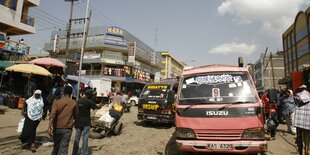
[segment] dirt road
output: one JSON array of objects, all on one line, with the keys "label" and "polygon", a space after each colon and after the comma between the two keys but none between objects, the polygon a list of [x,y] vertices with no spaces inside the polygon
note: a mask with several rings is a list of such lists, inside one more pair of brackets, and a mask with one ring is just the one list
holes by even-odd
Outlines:
[{"label": "dirt road", "polygon": [[[121,134],[117,136],[112,136],[101,139],[89,139],[89,152],[94,155],[100,154],[115,155],[171,155],[188,154],[186,153],[182,153],[177,150],[175,144],[175,138],[173,134],[175,130],[173,126],[165,126],[157,124],[146,126],[141,123],[137,119],[137,107],[132,107],[131,112],[124,114],[120,121],[124,124],[123,129]],[[27,155],[34,154],[27,150],[21,150],[20,144],[17,138],[18,134],[16,131],[17,126],[20,116],[20,110],[14,109],[9,109],[4,106],[0,106],[0,109],[4,109],[7,111],[3,114],[0,114],[0,154],[4,155],[23,154]],[[288,155],[297,154],[293,136],[285,132],[285,125],[280,125],[276,139],[276,140],[268,142],[268,155]],[[46,154],[51,154],[52,146],[39,145],[46,143],[48,141],[46,128],[47,129],[48,120],[43,120],[39,125],[37,133],[37,140],[39,147],[35,154],[45,155]],[[71,154],[74,132],[70,143],[69,154]]]}]

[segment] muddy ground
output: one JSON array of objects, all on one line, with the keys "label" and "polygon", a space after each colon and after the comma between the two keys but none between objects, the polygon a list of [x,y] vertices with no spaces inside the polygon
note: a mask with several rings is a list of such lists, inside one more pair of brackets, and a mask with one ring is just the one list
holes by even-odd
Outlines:
[{"label": "muddy ground", "polygon": [[[183,153],[177,150],[176,146],[174,133],[175,127],[170,125],[162,125],[158,124],[146,125],[137,120],[137,107],[132,107],[130,113],[124,113],[124,114],[120,121],[124,124],[121,134],[117,136],[111,136],[100,139],[89,139],[89,153],[95,155],[99,154],[114,155],[163,155],[196,154],[198,153]],[[21,150],[20,143],[17,138],[18,134],[16,131],[18,122],[20,118],[20,110],[16,109],[10,109],[5,106],[0,106],[0,110],[5,112],[0,115],[0,154],[4,155],[23,154],[27,155],[34,154],[28,150]],[[278,129],[277,139],[273,141],[268,141],[268,155],[286,155],[297,154],[294,136],[285,132],[285,125],[280,125]],[[41,121],[37,131],[37,140],[38,148],[36,154],[44,155],[47,154],[51,154],[52,150],[52,146],[45,146],[49,139],[47,135],[47,130],[48,120]],[[73,132],[71,139],[69,151],[71,155],[74,133]],[[197,154],[201,155],[201,153]]]}]

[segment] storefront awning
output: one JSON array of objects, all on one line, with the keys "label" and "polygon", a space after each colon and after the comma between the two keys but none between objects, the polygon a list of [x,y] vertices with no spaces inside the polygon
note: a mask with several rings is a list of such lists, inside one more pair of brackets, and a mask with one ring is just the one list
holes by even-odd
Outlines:
[{"label": "storefront awning", "polygon": [[11,66],[15,65],[16,64],[9,61],[0,61],[0,70],[1,68],[4,69]]}]

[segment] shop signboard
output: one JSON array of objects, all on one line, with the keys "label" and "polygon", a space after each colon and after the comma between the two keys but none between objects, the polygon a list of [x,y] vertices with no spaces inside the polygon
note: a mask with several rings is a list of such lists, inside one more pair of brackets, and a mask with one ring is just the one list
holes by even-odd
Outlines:
[{"label": "shop signboard", "polygon": [[156,51],[153,51],[151,57],[151,62],[154,66],[156,63]]},{"label": "shop signboard", "polygon": [[106,63],[112,64],[116,64],[123,65],[126,63],[122,60],[118,60],[108,59],[103,58],[102,61]]},{"label": "shop signboard", "polygon": [[97,59],[101,57],[100,53],[84,53],[83,59]]},{"label": "shop signboard", "polygon": [[123,41],[114,40],[108,39],[104,39],[104,44],[111,45],[119,46],[126,47],[127,47],[127,43]]},{"label": "shop signboard", "polygon": [[111,26],[107,28],[107,33],[106,34],[118,36],[124,36],[124,30],[121,28],[115,26]]},{"label": "shop signboard", "polygon": [[59,53],[60,47],[60,43],[59,45],[60,39],[58,34],[56,34],[54,38],[54,43],[53,52],[55,53]]},{"label": "shop signboard", "polygon": [[118,27],[114,26],[111,26],[107,28],[107,30],[106,35],[104,39],[104,44],[111,45],[119,46],[123,47],[127,47],[127,43],[128,42],[124,41],[124,30]]},{"label": "shop signboard", "polygon": [[129,66],[133,66],[135,64],[135,60],[136,46],[136,42],[131,42],[129,43],[128,52],[128,64]]},{"label": "shop signboard", "polygon": [[5,43],[4,47],[3,49],[8,51],[15,52],[22,54],[28,54],[28,50],[29,50],[28,46],[25,44],[9,40],[8,39]]}]

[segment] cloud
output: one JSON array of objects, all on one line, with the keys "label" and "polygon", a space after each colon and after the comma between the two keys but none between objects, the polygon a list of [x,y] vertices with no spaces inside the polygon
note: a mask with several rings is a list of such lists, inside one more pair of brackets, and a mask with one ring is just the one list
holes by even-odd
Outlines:
[{"label": "cloud", "polygon": [[239,24],[250,24],[254,22],[262,22],[262,27],[260,28],[260,32],[265,34],[269,34],[270,36],[279,35],[287,29],[294,21],[294,19],[297,14],[302,6],[309,4],[309,0],[225,0],[217,9],[218,13],[223,16],[227,14],[230,14],[236,17],[235,18],[234,21]]},{"label": "cloud", "polygon": [[257,47],[258,46],[254,44],[238,43],[240,44],[234,42],[230,43],[225,43],[216,47],[212,48],[209,53],[217,54],[221,54],[226,55],[233,53],[237,53],[247,55],[249,55],[256,51]]}]

